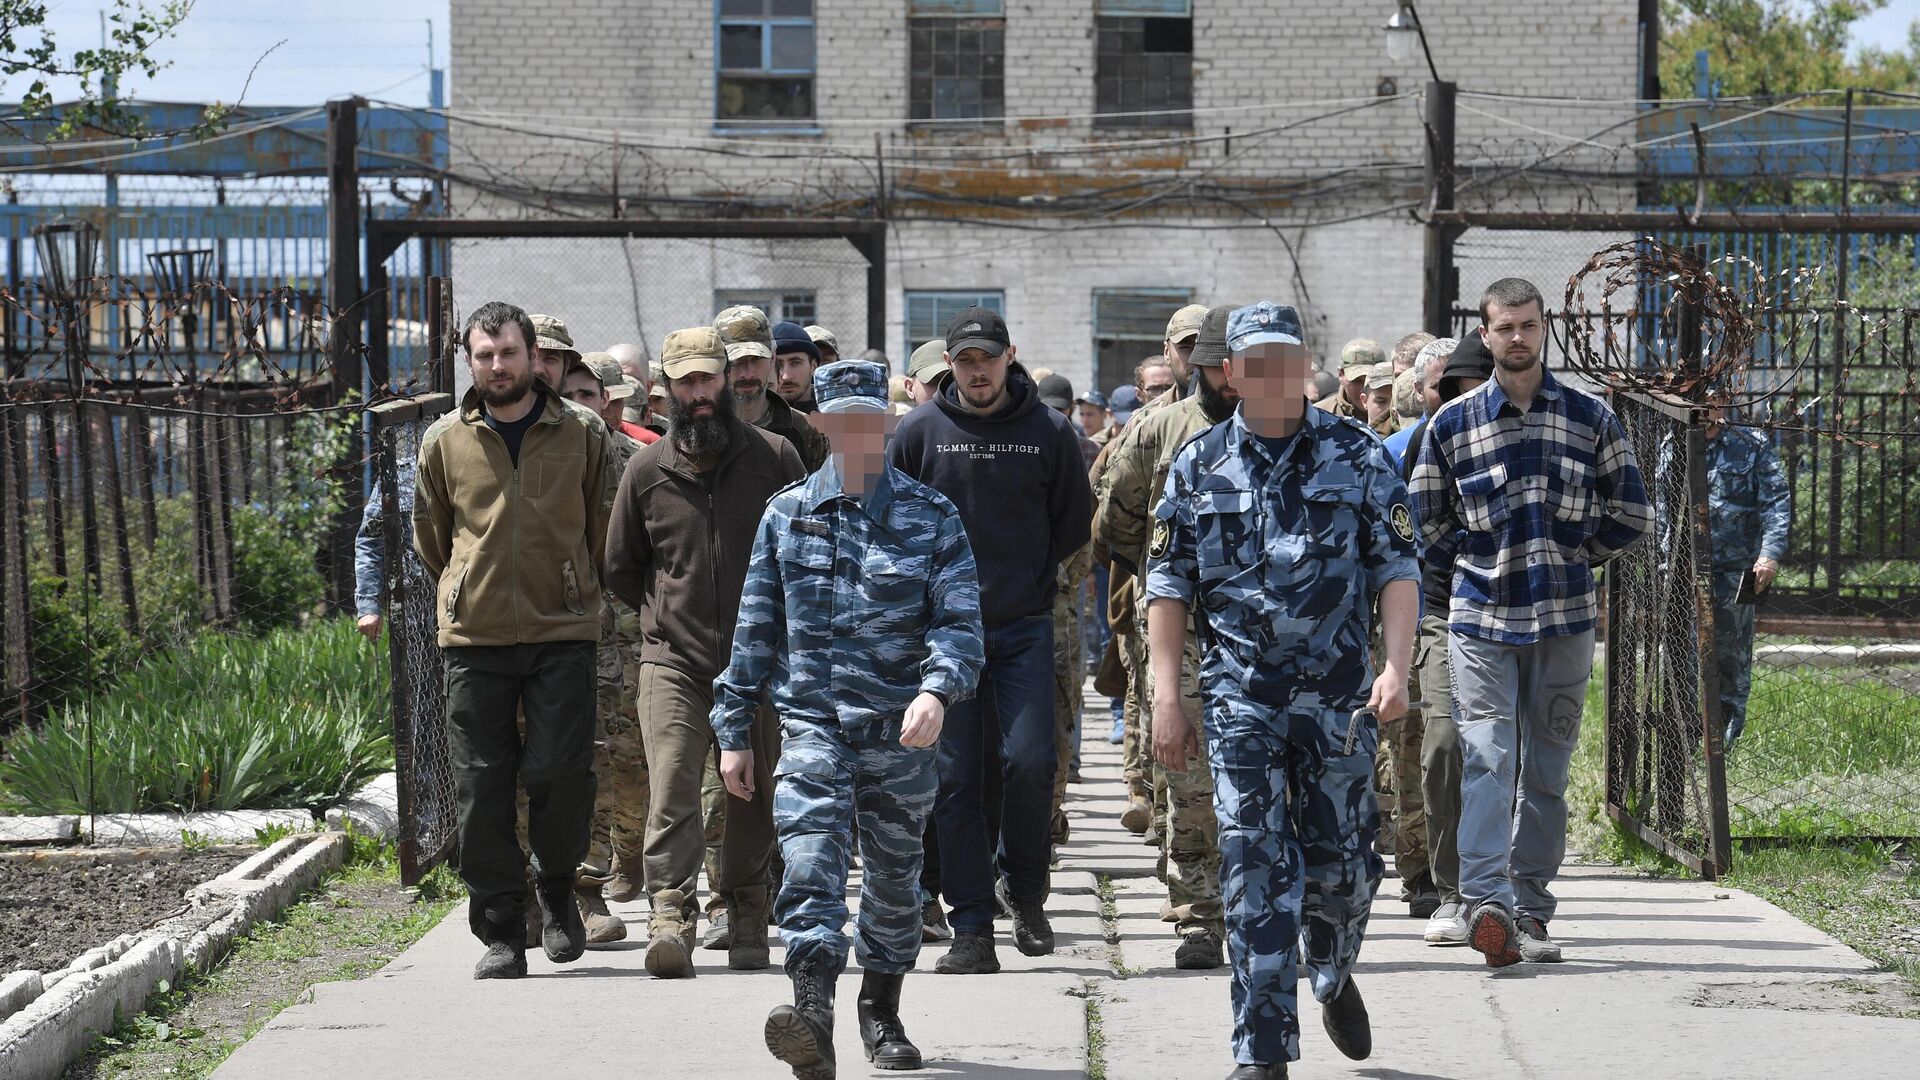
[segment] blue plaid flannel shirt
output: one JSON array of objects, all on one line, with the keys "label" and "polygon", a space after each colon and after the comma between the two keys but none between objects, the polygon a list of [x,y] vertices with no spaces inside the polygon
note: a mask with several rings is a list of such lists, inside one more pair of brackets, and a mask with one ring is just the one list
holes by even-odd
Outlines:
[{"label": "blue plaid flannel shirt", "polygon": [[1444,407],[1431,421],[1432,436],[1424,441],[1410,484],[1428,563],[1454,567],[1448,625],[1455,632],[1495,642],[1521,644],[1584,632],[1595,626],[1597,605],[1592,569],[1624,550],[1650,529],[1653,514],[1633,451],[1617,418],[1605,403],[1544,374],[1540,390],[1524,413],[1509,400],[1495,379]]}]

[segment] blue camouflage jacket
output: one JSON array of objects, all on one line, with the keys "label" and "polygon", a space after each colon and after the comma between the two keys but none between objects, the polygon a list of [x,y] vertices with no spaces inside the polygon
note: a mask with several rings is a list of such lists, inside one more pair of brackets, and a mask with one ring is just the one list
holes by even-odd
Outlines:
[{"label": "blue camouflage jacket", "polygon": [[1787,551],[1792,496],[1779,460],[1771,446],[1757,433],[1733,427],[1724,427],[1718,437],[1706,439],[1709,513],[1713,565],[1716,569],[1745,570],[1762,556],[1778,561]]},{"label": "blue camouflage jacket", "polygon": [[1388,582],[1419,578],[1408,493],[1379,439],[1361,423],[1310,407],[1299,430],[1276,451],[1248,430],[1241,412],[1189,440],[1169,470],[1148,553],[1147,598],[1173,598],[1199,607],[1207,627],[1200,683],[1214,693],[1239,693],[1271,705],[1349,709],[1364,700],[1373,677],[1368,648],[1374,597]]},{"label": "blue camouflage jacket", "polygon": [[845,493],[835,457],[771,498],[755,536],[728,666],[717,679],[711,721],[722,749],[748,750],[751,719],[767,689],[782,721],[796,720],[896,737],[904,709],[923,690],[953,702],[971,697],[986,662],[975,561],[957,509],[944,495],[889,466],[862,501]]},{"label": "blue camouflage jacket", "polygon": [[[381,603],[385,563],[385,524],[383,490],[377,478],[371,489],[354,542],[355,607],[357,616],[382,614]],[[411,539],[411,522],[415,499],[417,459],[412,453],[397,453],[395,457],[398,512],[408,524],[403,535]],[[413,557],[409,546],[408,557]]]}]

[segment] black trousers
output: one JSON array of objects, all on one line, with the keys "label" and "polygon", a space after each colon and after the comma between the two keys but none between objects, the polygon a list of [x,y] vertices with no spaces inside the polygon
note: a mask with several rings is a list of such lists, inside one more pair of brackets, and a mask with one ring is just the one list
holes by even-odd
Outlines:
[{"label": "black trousers", "polygon": [[[528,834],[536,880],[566,883],[569,892],[589,843],[596,782],[592,762],[596,701],[595,642],[572,642],[455,647],[444,649],[448,737],[457,797],[459,872],[470,893],[469,924],[476,936],[487,941],[489,921],[497,934],[521,934],[527,860],[516,836],[516,784],[525,788],[529,810]],[[515,719],[524,710],[524,741]]]}]

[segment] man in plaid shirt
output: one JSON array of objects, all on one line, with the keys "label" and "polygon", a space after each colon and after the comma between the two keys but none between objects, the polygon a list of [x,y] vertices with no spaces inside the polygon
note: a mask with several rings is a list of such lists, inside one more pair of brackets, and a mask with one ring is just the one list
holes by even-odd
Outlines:
[{"label": "man in plaid shirt", "polygon": [[1491,967],[1562,959],[1547,930],[1556,903],[1548,888],[1565,854],[1566,786],[1592,664],[1597,603],[1592,568],[1620,553],[1648,531],[1653,515],[1634,455],[1617,419],[1605,403],[1556,380],[1540,361],[1545,328],[1543,297],[1531,283],[1510,277],[1491,284],[1481,302],[1483,340],[1495,359],[1495,379],[1440,409],[1431,422],[1410,484],[1427,561],[1453,567],[1449,625],[1455,711],[1464,756],[1458,841],[1460,891],[1471,912],[1469,941]]}]

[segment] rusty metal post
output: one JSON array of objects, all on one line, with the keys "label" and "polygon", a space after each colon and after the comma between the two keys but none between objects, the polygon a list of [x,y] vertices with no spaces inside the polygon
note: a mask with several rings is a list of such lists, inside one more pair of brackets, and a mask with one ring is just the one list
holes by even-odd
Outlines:
[{"label": "rusty metal post", "polygon": [[46,479],[45,514],[48,528],[53,570],[63,587],[70,578],[67,555],[64,504],[56,431],[57,423],[54,409],[51,404],[44,404],[41,410],[41,459]]},{"label": "rusty metal post", "polygon": [[140,624],[125,506],[123,495],[120,461],[114,430],[114,416],[110,408],[103,408],[97,430],[101,450],[100,459],[105,464],[109,523],[115,550],[124,624],[130,633],[138,633]]},{"label": "rusty metal post", "polygon": [[0,636],[7,697],[0,705],[0,733],[17,723],[31,722],[33,671],[31,643],[31,608],[28,531],[28,505],[25,458],[28,451],[24,414],[19,406],[0,405]]}]

